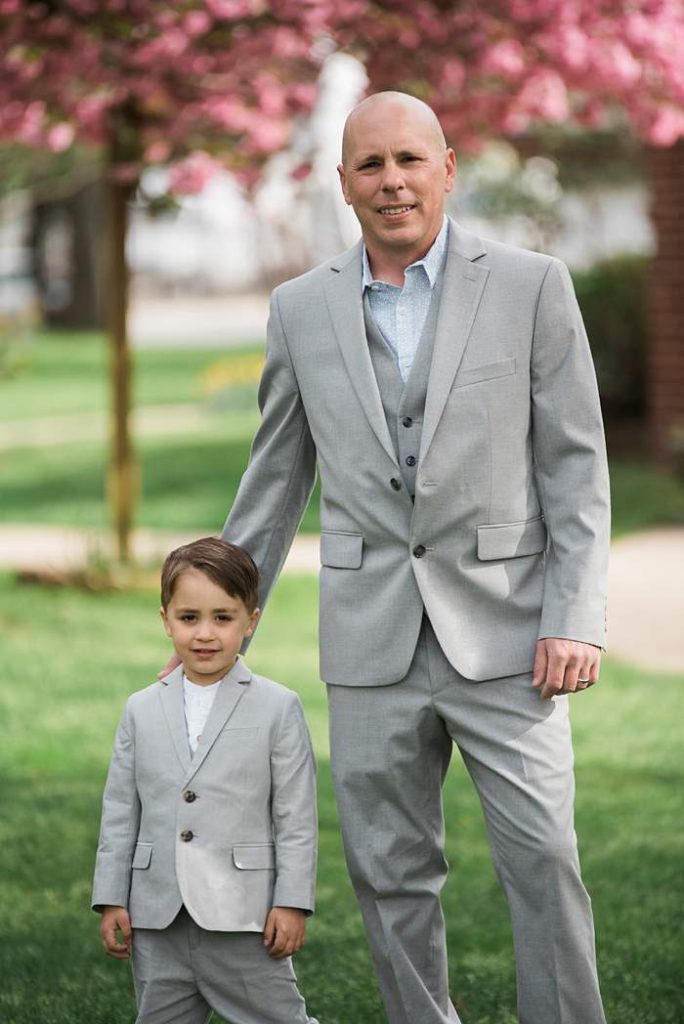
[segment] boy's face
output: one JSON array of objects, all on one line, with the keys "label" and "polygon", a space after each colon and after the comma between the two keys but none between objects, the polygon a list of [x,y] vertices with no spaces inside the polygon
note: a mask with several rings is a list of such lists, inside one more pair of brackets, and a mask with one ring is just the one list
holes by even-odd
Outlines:
[{"label": "boy's face", "polygon": [[178,578],[173,596],[166,609],[161,608],[161,615],[167,635],[171,637],[176,651],[183,663],[186,677],[199,685],[209,685],[221,679],[234,665],[243,640],[252,634],[259,616],[259,610],[250,613],[240,598],[231,596],[202,572],[189,567]]}]

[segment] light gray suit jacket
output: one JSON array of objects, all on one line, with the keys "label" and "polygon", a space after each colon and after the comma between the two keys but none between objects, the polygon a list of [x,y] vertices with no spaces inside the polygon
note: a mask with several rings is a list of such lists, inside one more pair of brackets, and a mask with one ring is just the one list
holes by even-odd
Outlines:
[{"label": "light gray suit jacket", "polygon": [[183,904],[201,928],[224,931],[262,931],[269,909],[276,904],[313,911],[316,862],[316,800],[314,759],[301,704],[297,695],[279,684],[254,674],[239,660],[220,686],[195,754],[191,756],[185,723],[182,665],[166,677],[129,697],[118,729],[103,799],[102,821],[91,902],[96,911],[107,905],[127,906],[134,927],[160,929],[169,925]]},{"label": "light gray suit jacket", "polygon": [[410,664],[425,608],[448,660],[467,678],[481,680],[524,672],[532,668],[537,638],[558,637],[605,645],[605,584],[609,538],[609,487],[601,413],[592,359],[568,271],[557,259],[477,238],[452,222],[422,432],[415,499],[390,484],[400,473],[368,351],[361,296],[361,245],[276,289],[272,296],[266,362],[259,394],[262,422],[223,535],[249,549],[262,573],[262,605],[279,572],[311,492],[317,466],[321,481],[320,653],[322,679],[345,685],[389,684],[403,678]]}]

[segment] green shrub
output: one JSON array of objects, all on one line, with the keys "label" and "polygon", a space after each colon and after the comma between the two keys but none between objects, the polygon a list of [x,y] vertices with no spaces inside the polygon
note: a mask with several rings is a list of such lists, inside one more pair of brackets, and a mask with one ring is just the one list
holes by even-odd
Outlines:
[{"label": "green shrub", "polygon": [[640,416],[645,414],[646,400],[647,288],[647,283],[650,266],[649,258],[637,255],[621,255],[601,262],[586,270],[573,272],[573,279],[588,334],[595,363],[604,414],[609,419]]}]

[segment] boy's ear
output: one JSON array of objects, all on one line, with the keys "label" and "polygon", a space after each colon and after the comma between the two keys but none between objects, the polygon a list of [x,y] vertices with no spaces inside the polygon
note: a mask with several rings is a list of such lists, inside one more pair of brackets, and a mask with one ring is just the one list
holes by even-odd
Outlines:
[{"label": "boy's ear", "polygon": [[259,620],[261,612],[258,607],[250,614],[249,623],[246,635],[251,636],[255,629]]},{"label": "boy's ear", "polygon": [[171,636],[171,633],[168,621],[167,613],[163,606],[160,609],[160,616],[167,636]]}]

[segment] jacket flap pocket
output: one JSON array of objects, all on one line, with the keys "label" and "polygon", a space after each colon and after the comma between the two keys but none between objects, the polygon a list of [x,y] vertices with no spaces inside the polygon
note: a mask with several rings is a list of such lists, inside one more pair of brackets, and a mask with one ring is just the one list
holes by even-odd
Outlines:
[{"label": "jacket flap pocket", "polygon": [[132,868],[137,869],[145,869],[149,867],[151,860],[153,848],[153,843],[138,842],[136,845],[132,862]]},{"label": "jacket flap pocket", "polygon": [[477,552],[479,560],[489,560],[515,557],[539,553],[545,550],[547,542],[547,534],[543,517],[539,516],[533,519],[516,523],[483,525],[477,527]]},{"label": "jacket flap pocket", "polygon": [[320,556],[321,564],[325,566],[339,568],[358,569],[362,564],[363,535],[354,533],[322,531],[320,539]]},{"label": "jacket flap pocket", "polygon": [[232,850],[234,863],[237,868],[243,870],[275,869],[275,851],[274,844],[244,844],[233,846]]},{"label": "jacket flap pocket", "polygon": [[516,361],[515,356],[507,359],[502,360],[467,369],[461,369],[458,373],[453,384],[453,389],[472,384],[513,374],[516,368]]}]

